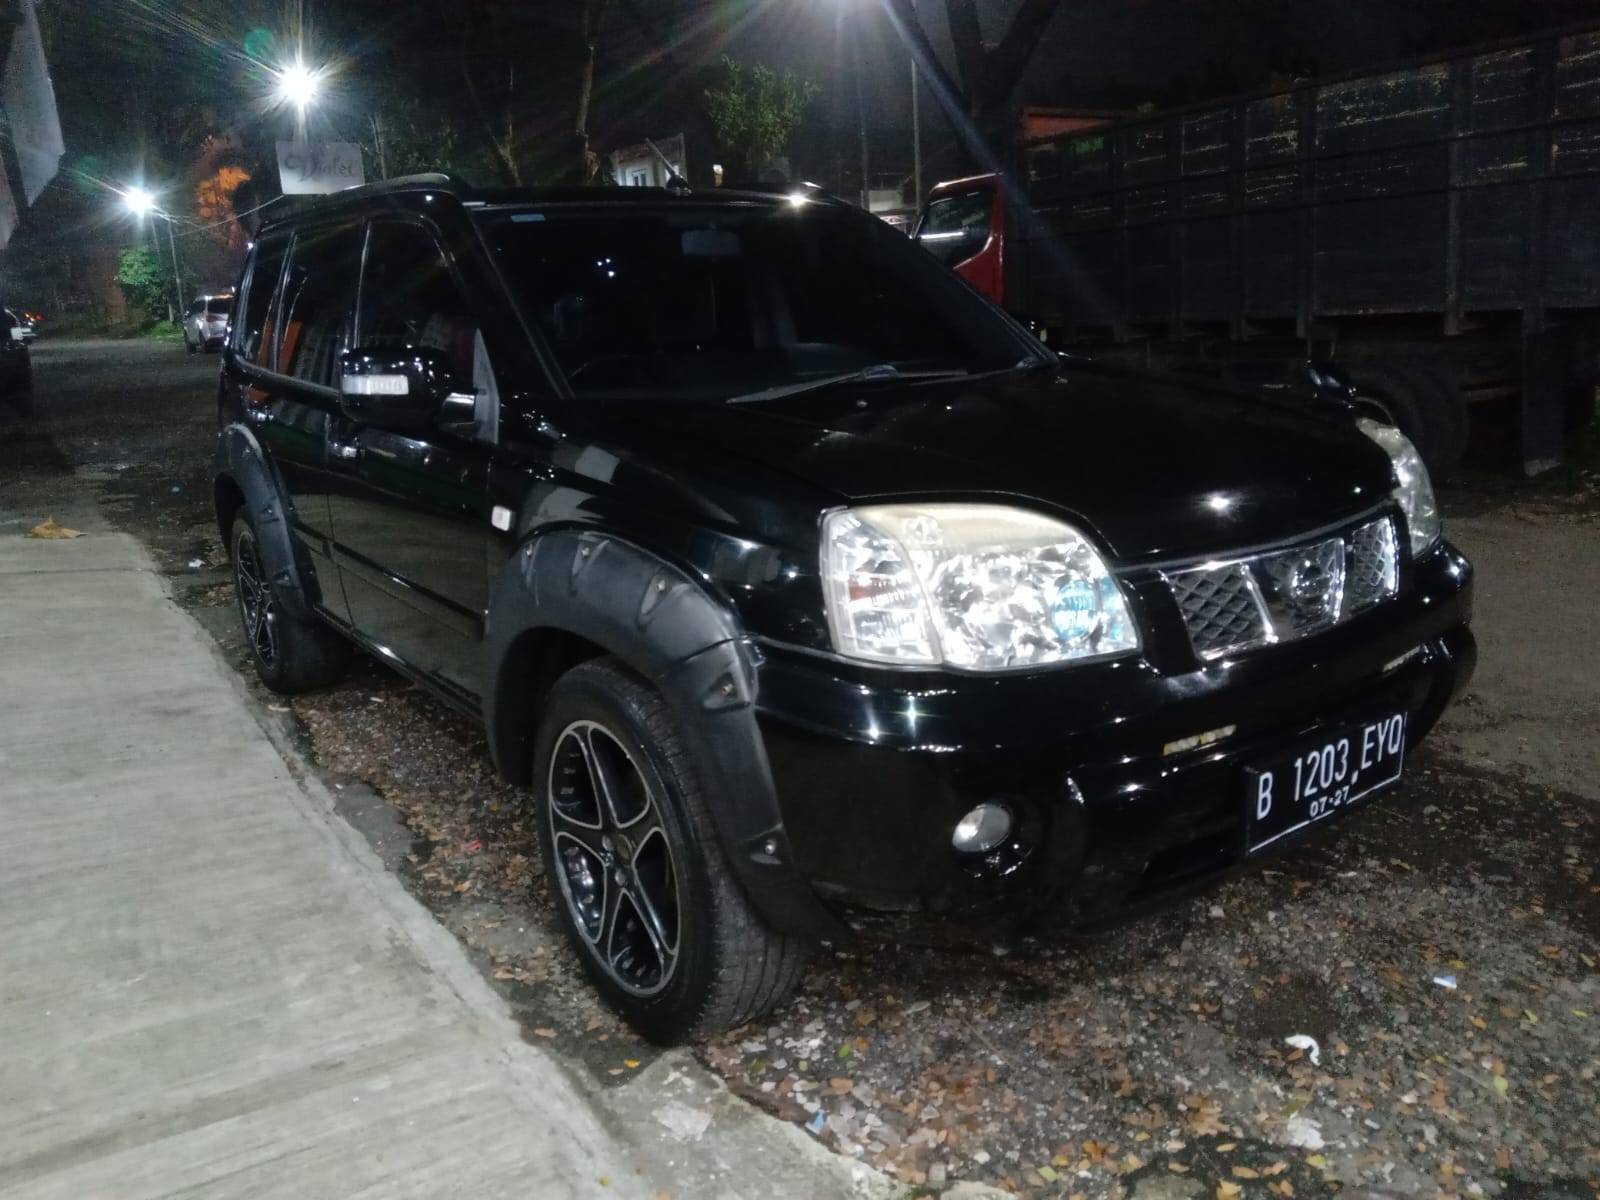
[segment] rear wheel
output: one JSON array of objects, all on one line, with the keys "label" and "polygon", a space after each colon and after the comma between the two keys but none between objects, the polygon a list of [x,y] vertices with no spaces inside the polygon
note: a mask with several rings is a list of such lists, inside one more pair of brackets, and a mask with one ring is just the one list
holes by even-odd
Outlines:
[{"label": "rear wheel", "polygon": [[668,1043],[746,1022],[780,1003],[799,980],[809,948],[802,940],[772,932],[754,913],[732,875],[672,712],[659,694],[610,658],[583,663],[558,680],[545,704],[534,751],[535,789],[543,858],[563,924],[595,986],[631,1025],[653,1041]]},{"label": "rear wheel", "polygon": [[343,673],[352,652],[348,642],[318,620],[299,618],[283,606],[277,588],[267,572],[255,530],[246,511],[239,512],[232,529],[232,555],[238,604],[246,642],[260,680],[273,691],[290,694],[331,683]]}]

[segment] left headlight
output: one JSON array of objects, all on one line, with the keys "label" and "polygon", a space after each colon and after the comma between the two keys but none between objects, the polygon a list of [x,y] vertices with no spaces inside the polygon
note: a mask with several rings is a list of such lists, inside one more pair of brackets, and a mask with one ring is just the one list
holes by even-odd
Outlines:
[{"label": "left headlight", "polygon": [[1390,457],[1396,482],[1393,494],[1404,514],[1408,528],[1411,553],[1414,559],[1441,537],[1442,527],[1437,502],[1429,474],[1416,448],[1398,428],[1363,416],[1356,421],[1361,432],[1381,447]]},{"label": "left headlight", "polygon": [[1121,655],[1139,649],[1139,637],[1119,587],[1090,543],[1069,525],[1038,514],[993,504],[904,504],[838,510],[825,516],[822,532],[822,570],[828,618],[835,649],[846,656],[873,661],[994,672]]}]

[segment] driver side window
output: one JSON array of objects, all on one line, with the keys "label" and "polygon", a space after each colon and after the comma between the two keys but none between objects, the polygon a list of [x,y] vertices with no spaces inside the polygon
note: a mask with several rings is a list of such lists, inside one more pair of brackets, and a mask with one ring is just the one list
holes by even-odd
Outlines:
[{"label": "driver side window", "polygon": [[426,230],[411,224],[383,222],[373,224],[368,244],[357,329],[358,344],[364,349],[377,348],[434,349],[447,355],[454,377],[462,388],[473,386],[476,349],[481,337],[435,239]]}]

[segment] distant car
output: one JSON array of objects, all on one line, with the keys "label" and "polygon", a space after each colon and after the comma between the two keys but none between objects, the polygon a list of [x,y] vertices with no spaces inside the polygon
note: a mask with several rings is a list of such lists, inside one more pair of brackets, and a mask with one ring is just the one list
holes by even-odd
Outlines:
[{"label": "distant car", "polygon": [[32,344],[37,334],[34,319],[28,314],[20,314],[13,310],[6,309],[10,339],[25,344]]},{"label": "distant car", "polygon": [[0,401],[6,402],[24,414],[32,412],[32,390],[31,357],[27,343],[32,340],[31,331],[27,337],[20,336],[24,321],[9,309],[0,310],[0,319],[5,327],[0,336]]},{"label": "distant car", "polygon": [[196,298],[186,311],[183,322],[183,333],[186,350],[191,354],[203,349],[210,351],[220,349],[225,339],[233,303],[232,294],[205,295]]}]

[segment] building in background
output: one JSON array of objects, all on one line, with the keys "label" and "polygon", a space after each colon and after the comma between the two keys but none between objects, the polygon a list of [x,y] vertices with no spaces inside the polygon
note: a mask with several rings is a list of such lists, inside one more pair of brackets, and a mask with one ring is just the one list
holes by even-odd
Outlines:
[{"label": "building in background", "polygon": [[619,186],[665,187],[674,176],[686,182],[690,179],[685,135],[679,133],[666,138],[650,139],[614,150],[609,156],[613,180]]},{"label": "building in background", "polygon": [[0,0],[0,44],[5,55],[0,71],[0,112],[3,116],[6,136],[0,165],[0,250],[9,243],[19,219],[20,209],[31,206],[57,172],[65,149],[53,86],[51,82],[33,0]]}]

